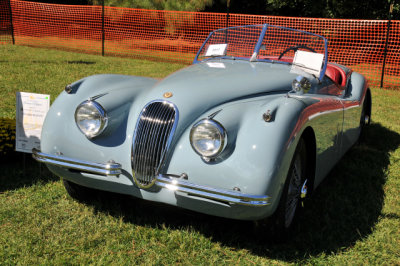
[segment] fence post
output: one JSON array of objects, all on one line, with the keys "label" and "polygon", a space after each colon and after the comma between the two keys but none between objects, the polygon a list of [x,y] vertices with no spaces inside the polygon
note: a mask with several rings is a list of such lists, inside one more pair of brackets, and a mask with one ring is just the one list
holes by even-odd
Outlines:
[{"label": "fence post", "polygon": [[230,9],[229,11],[230,7],[230,0],[227,0],[227,9],[226,24],[226,28],[230,27],[229,26],[229,15]]},{"label": "fence post", "polygon": [[104,56],[105,50],[105,46],[104,48],[105,44],[105,20],[104,15],[105,17],[105,11],[104,0],[102,0],[102,56]]},{"label": "fence post", "polygon": [[[226,19],[226,23],[225,28],[228,28],[229,26],[229,14],[230,0],[227,0],[227,7],[226,14],[227,12]],[[228,43],[228,30],[226,30],[225,35],[225,43]]]},{"label": "fence post", "polygon": [[388,44],[390,31],[391,25],[391,18],[393,10],[393,4],[391,4],[390,7],[388,20],[387,27],[386,38],[384,51],[384,55],[382,67],[381,80],[380,86],[382,89],[384,81],[384,76],[386,61],[388,49]]},{"label": "fence post", "polygon": [[14,46],[15,44],[14,28],[13,24],[12,13],[11,0],[9,0],[9,8],[10,20],[11,28],[12,42]]}]

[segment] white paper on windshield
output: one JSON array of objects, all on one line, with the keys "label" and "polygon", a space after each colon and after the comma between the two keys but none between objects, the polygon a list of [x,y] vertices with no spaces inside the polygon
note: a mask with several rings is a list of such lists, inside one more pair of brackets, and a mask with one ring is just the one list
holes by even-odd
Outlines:
[{"label": "white paper on windshield", "polygon": [[213,45],[209,45],[205,55],[205,56],[209,57],[208,56],[212,57],[213,56],[222,56],[226,55],[227,45],[228,44],[211,44]]},{"label": "white paper on windshield", "polygon": [[316,76],[319,77],[323,62],[324,58],[324,55],[322,54],[298,50],[295,54],[294,59],[292,65],[292,69],[291,71],[295,73],[299,72],[299,70]]},{"label": "white paper on windshield", "polygon": [[207,65],[211,68],[224,68],[222,69],[226,68],[224,63],[216,62],[207,62]]},{"label": "white paper on windshield", "polygon": [[50,96],[48,95],[32,93],[20,92],[16,92],[16,151],[23,152],[31,153],[32,149],[35,148],[40,149],[40,140],[43,123],[50,106]]}]

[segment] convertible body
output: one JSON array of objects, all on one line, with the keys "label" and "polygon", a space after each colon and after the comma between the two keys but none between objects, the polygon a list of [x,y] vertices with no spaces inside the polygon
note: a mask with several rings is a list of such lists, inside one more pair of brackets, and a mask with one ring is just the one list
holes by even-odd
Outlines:
[{"label": "convertible body", "polygon": [[[321,36],[296,30],[267,25],[256,25],[223,29],[212,32],[199,51],[193,64],[161,80],[142,77],[104,74],[87,77],[68,85],[52,105],[42,129],[41,150],[33,150],[34,159],[47,164],[51,171],[73,185],[126,194],[143,199],[160,202],[208,214],[242,220],[259,220],[273,215],[278,210],[283,198],[288,198],[289,213],[291,193],[296,205],[318,185],[348,149],[357,142],[364,125],[369,123],[371,112],[371,98],[366,79],[361,75],[344,66],[328,62],[327,40]],[[300,63],[302,55],[306,57],[305,66]],[[317,68],[307,63],[316,61]]]}]

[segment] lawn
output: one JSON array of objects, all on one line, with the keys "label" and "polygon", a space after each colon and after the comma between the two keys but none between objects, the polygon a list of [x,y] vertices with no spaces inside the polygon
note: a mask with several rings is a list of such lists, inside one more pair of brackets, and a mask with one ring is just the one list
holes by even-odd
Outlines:
[{"label": "lawn", "polygon": [[[352,148],[334,169],[309,201],[293,238],[285,243],[273,243],[260,235],[251,222],[237,221],[214,217],[111,193],[99,193],[93,202],[79,203],[68,196],[60,180],[31,159],[29,155],[13,154],[1,159],[0,192],[0,264],[176,264],[341,264],[400,264],[400,90],[384,90],[372,87],[373,103],[372,123],[366,132],[365,142]],[[108,57],[26,47],[5,45],[0,47],[0,118],[15,118],[15,91],[22,91],[50,94],[53,101],[66,84],[86,76],[99,73],[118,73],[161,78],[185,65]]]}]

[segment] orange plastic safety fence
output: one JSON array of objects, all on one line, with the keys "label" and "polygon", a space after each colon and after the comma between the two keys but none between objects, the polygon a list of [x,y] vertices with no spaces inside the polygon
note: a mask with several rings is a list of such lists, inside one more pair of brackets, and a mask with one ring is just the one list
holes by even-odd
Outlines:
[{"label": "orange plastic safety fence", "polygon": [[[371,85],[380,86],[388,25],[388,20],[359,20],[302,18],[230,14],[227,25],[227,14],[215,13],[163,11],[137,9],[105,7],[104,18],[104,50],[106,55],[126,56],[140,58],[190,63],[204,40],[212,30],[229,26],[260,24],[265,23],[304,30],[325,36],[329,41],[329,61],[346,65],[363,74],[367,77]],[[89,53],[101,54],[103,45],[102,6],[81,6],[59,5],[29,2],[17,0],[9,1],[0,1],[0,44],[10,43],[12,28],[16,44],[42,47],[66,49]],[[384,85],[386,87],[400,88],[400,21],[391,21],[387,50]],[[11,2],[11,10],[7,11],[9,2]]]}]

